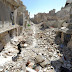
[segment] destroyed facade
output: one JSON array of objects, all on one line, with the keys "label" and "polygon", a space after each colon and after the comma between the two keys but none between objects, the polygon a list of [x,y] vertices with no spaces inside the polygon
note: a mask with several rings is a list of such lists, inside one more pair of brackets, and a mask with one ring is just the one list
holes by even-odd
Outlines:
[{"label": "destroyed facade", "polygon": [[[0,34],[0,72],[72,72],[72,54],[71,56],[72,50],[72,2],[71,0],[67,0],[67,1],[64,8],[63,6],[60,11],[56,12],[55,13],[55,9],[52,10],[47,13],[39,13],[34,16],[35,17],[30,19],[29,14],[27,9],[26,11],[26,7],[27,6],[23,5],[22,1],[18,0],[0,0]],[[12,14],[14,16],[11,16],[11,12]]]}]

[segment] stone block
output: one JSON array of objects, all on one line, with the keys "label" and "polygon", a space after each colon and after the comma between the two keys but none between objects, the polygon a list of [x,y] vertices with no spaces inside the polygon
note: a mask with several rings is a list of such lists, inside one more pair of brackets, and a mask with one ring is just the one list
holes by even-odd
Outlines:
[{"label": "stone block", "polygon": [[46,60],[43,62],[39,64],[43,67],[44,67],[48,65],[49,63],[50,65],[50,61]]},{"label": "stone block", "polygon": [[40,63],[44,61],[44,57],[41,55],[37,55],[35,58],[36,63]]}]

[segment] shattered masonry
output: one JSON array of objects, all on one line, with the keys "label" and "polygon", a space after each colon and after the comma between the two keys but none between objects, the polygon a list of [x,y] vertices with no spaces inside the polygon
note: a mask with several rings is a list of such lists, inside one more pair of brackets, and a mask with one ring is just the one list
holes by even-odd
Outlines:
[{"label": "shattered masonry", "polygon": [[28,10],[26,10],[26,6],[24,5],[23,5],[22,1],[18,0],[0,0],[0,72],[72,72],[72,2],[71,0],[67,0],[67,1],[64,7],[60,8],[62,9],[56,13],[54,9],[50,11],[48,12],[50,13],[39,13],[34,16],[35,17],[30,19],[29,16]]}]

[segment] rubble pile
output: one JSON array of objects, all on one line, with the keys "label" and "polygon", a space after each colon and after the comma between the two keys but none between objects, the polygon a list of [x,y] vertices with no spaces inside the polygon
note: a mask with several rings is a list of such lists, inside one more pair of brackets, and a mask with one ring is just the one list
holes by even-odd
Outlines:
[{"label": "rubble pile", "polygon": [[[56,14],[55,9],[54,9],[48,12],[50,13],[39,13],[34,16],[35,17],[31,19],[34,23],[31,22],[29,17],[28,12],[22,2],[19,0],[20,3],[18,4],[14,1],[10,0],[12,1],[5,0],[7,1],[2,0],[4,1],[0,1],[3,7],[4,6],[3,10],[7,8],[9,9],[11,8],[12,9],[14,10],[14,21],[11,23],[16,22],[14,23],[19,25],[13,27],[13,29],[10,25],[10,30],[6,30],[7,29],[7,27],[4,32],[2,29],[2,33],[0,35],[0,54],[0,72],[72,72],[72,48],[72,22],[72,3],[71,3],[72,1],[70,0],[69,1],[67,0],[65,7],[64,7],[59,11]],[[7,11],[9,10],[5,10],[6,14],[5,16],[8,16],[9,19],[7,19],[9,22],[10,16],[9,18],[11,11],[8,13]],[[11,7],[9,8],[5,6],[5,4],[10,6]],[[3,24],[2,27],[4,24],[4,20],[6,19],[2,19]],[[0,16],[4,18],[6,17],[2,16],[4,13],[1,15]],[[17,4],[13,4],[13,2],[15,3]],[[13,23],[12,25],[14,25]]]},{"label": "rubble pile", "polygon": [[[14,37],[11,41],[11,43],[8,43],[0,54],[0,56],[4,57],[5,61],[4,60],[2,64],[0,64],[0,65],[2,72],[4,71],[5,72],[26,72],[24,71],[33,72],[60,72],[60,68],[61,66],[71,70],[72,65],[71,64],[69,60],[66,60],[66,59],[65,55],[66,57],[69,53],[69,51],[63,48],[62,50],[66,50],[62,52],[60,51],[59,49],[59,45],[56,45],[55,42],[56,32],[55,34],[54,28],[43,30],[45,31],[41,31],[38,27],[40,26],[38,25],[32,25],[30,29],[26,29],[24,33],[24,35],[18,37]],[[21,52],[18,56],[17,58],[18,49],[17,45],[20,44],[18,43],[22,41],[25,41],[24,45],[22,44]],[[34,38],[37,40],[35,41],[36,43],[37,44],[33,45]],[[12,57],[15,57],[16,59],[16,61],[14,61],[13,62]],[[32,27],[35,27],[35,32],[36,30],[35,34],[34,31],[32,29]],[[63,53],[64,52],[68,53],[67,54]],[[24,46],[25,44],[25,48]]]},{"label": "rubble pile", "polygon": [[[15,37],[10,41],[12,42],[10,42],[5,46],[3,50],[0,54],[0,58],[2,61],[2,63],[0,63],[0,71],[5,72],[27,72],[25,71],[30,72],[60,72],[61,68],[61,66],[66,68],[70,70],[71,70],[72,66],[70,60],[69,61],[70,57],[69,57],[71,53],[70,53],[69,49],[65,47],[66,48],[59,48],[59,45],[55,44],[55,40],[56,34],[54,30],[54,28],[47,29],[43,31],[39,29],[39,25],[30,25],[32,26],[28,28],[30,29],[26,29],[24,32],[24,35],[18,36],[19,37]],[[21,52],[20,54],[16,54],[19,52],[18,47],[17,45],[21,42],[22,42],[21,47],[22,45]],[[34,26],[35,28],[33,32],[33,30]],[[15,58],[15,60],[12,59]],[[35,44],[33,43],[36,42]]]}]

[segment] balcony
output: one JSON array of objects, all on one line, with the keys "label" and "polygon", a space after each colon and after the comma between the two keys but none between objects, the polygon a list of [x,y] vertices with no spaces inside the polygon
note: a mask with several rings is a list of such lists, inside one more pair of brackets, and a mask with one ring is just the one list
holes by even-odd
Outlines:
[{"label": "balcony", "polygon": [[14,29],[19,27],[20,26],[16,24],[14,25],[13,26],[11,22],[4,22],[4,23],[3,25],[2,21],[0,21],[0,34],[7,31]]}]

